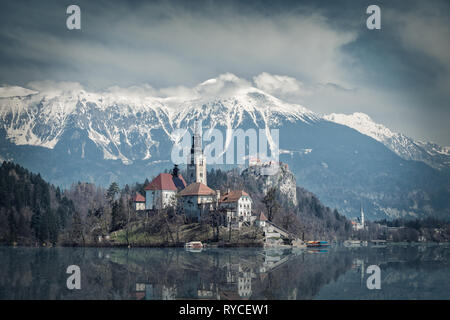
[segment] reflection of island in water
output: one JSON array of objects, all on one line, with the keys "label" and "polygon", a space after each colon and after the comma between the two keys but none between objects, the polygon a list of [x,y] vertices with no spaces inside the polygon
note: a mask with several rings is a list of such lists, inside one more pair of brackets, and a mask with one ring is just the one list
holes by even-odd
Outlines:
[{"label": "reflection of island in water", "polygon": [[[250,248],[228,249],[207,249],[200,252],[188,252],[183,249],[141,248],[126,249],[110,248],[0,248],[0,299],[222,299],[421,299],[450,299],[450,260],[448,246],[436,245],[405,246],[389,245],[383,248],[365,247],[356,248],[334,247],[323,252],[298,249],[272,249]],[[382,290],[368,290],[365,284],[368,276],[364,271],[370,264],[378,264],[381,269]],[[72,264],[80,265],[82,290],[67,290],[66,285],[67,276],[65,267]]]},{"label": "reflection of island in water", "polygon": [[[155,256],[162,263],[158,268],[163,266],[165,261],[169,260],[168,269],[161,273],[153,273],[136,283],[136,290],[135,294],[137,299],[209,299],[232,300],[263,299],[310,299],[322,285],[330,281],[336,273],[342,273],[350,267],[351,259],[340,260],[344,263],[334,265],[328,277],[324,275],[326,267],[323,263],[329,259],[325,256],[305,257],[311,253],[303,250],[281,249],[228,249],[210,249],[197,254],[193,253],[189,254],[180,250],[170,252],[171,257],[160,258]],[[298,286],[303,288],[300,296]],[[310,272],[314,270],[315,274],[312,278]],[[162,254],[167,254],[163,250]]]}]

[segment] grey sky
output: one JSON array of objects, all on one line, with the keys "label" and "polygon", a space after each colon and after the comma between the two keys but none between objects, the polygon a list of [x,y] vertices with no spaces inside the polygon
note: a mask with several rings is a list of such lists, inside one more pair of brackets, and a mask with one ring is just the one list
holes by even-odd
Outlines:
[{"label": "grey sky", "polygon": [[[241,3],[230,1],[75,1],[1,1],[0,8],[0,84],[29,87],[30,82],[46,80],[77,82],[93,91],[113,86],[129,86],[147,84],[157,89],[182,86],[192,87],[208,79],[230,72],[284,99],[301,104],[318,113],[349,113],[357,111],[369,114],[374,120],[415,138],[434,141],[444,145],[450,145],[450,132],[448,125],[450,118],[450,32],[449,27],[450,5],[444,1],[258,1]],[[367,5],[377,3],[382,9],[382,30],[368,31],[365,26]],[[67,6],[76,3],[81,7],[82,31],[68,31],[65,26]]]}]

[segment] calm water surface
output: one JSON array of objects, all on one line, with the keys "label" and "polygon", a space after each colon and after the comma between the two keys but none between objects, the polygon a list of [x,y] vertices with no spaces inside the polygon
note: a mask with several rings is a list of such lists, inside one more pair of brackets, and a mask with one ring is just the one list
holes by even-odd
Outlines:
[{"label": "calm water surface", "polygon": [[[394,244],[386,246],[346,247],[338,245],[326,250],[241,248],[237,249],[206,249],[200,252],[190,252],[183,249],[135,248],[46,248],[0,247],[0,299],[284,299],[450,299],[450,246],[433,244]],[[69,290],[66,286],[68,265],[78,265],[81,270],[81,290]],[[368,265],[378,265],[381,270],[381,290],[369,290],[365,284],[369,276],[366,272]]]}]

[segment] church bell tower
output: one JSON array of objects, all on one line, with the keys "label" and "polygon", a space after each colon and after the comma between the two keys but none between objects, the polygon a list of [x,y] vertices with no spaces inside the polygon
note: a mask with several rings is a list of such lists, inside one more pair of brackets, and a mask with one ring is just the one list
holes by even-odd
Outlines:
[{"label": "church bell tower", "polygon": [[202,126],[201,121],[194,121],[194,133],[192,137],[192,142],[190,154],[188,160],[187,171],[187,175],[188,183],[200,182],[207,185],[206,166],[206,158],[203,153],[202,144]]}]

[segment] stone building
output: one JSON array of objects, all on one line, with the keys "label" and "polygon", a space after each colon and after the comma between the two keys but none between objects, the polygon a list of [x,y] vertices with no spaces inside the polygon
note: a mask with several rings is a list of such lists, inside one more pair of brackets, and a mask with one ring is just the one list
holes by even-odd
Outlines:
[{"label": "stone building", "polygon": [[216,196],[216,192],[204,184],[200,182],[196,182],[189,185],[178,193],[184,212],[188,217],[195,217],[199,219],[203,213],[209,214],[210,211],[214,209],[215,204],[217,201]]}]

